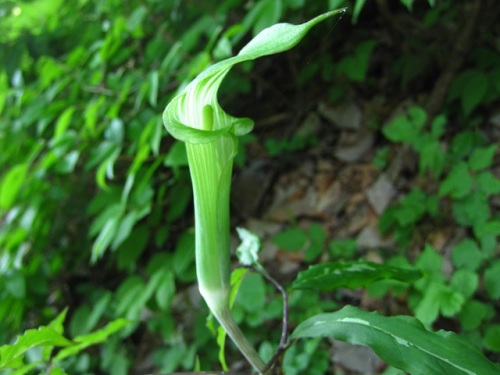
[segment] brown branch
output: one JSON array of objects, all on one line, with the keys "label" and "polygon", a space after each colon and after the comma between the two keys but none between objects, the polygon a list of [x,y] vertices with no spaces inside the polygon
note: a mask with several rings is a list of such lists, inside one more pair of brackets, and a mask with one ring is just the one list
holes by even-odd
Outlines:
[{"label": "brown branch", "polygon": [[477,28],[479,17],[482,7],[483,0],[470,1],[470,7],[464,6],[463,10],[466,21],[461,33],[458,37],[455,43],[455,47],[451,52],[448,62],[437,81],[427,103],[428,121],[430,122],[437,114],[441,109],[445,100],[450,87],[454,79],[459,72],[465,61],[466,56],[472,46],[475,32]]}]

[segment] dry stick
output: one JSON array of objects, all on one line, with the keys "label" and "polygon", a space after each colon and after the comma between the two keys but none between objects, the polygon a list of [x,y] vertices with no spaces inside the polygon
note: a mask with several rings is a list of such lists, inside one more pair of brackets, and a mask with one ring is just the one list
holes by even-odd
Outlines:
[{"label": "dry stick", "polygon": [[278,349],[266,365],[263,372],[266,373],[273,367],[275,363],[283,352],[288,348],[287,342],[288,334],[288,320],[289,316],[288,295],[285,289],[262,267],[252,267],[253,270],[261,274],[267,280],[282,294],[283,302],[283,311],[282,328],[282,332],[280,341]]},{"label": "dry stick", "polygon": [[440,110],[441,110],[450,86],[463,64],[467,53],[470,49],[472,45],[474,35],[482,6],[483,0],[477,0],[470,3],[471,9],[467,9],[466,5],[464,10],[467,21],[455,44],[455,47],[447,65],[438,79],[431,94],[427,105],[428,121],[428,125]]}]

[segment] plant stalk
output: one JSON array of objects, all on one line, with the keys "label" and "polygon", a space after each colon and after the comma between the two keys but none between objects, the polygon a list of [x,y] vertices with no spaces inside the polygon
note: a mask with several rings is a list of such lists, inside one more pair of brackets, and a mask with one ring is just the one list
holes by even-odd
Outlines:
[{"label": "plant stalk", "polygon": [[231,289],[230,284],[230,230],[229,205],[233,155],[221,163],[219,152],[220,148],[227,147],[235,148],[236,137],[228,136],[206,144],[186,144],[194,193],[196,257],[197,275],[200,292],[212,313],[243,355],[259,374],[264,374],[265,364],[246,338],[235,322],[230,310],[229,298]]},{"label": "plant stalk", "polygon": [[267,373],[265,371],[266,365],[259,355],[249,342],[234,320],[234,319],[228,307],[217,313],[212,311],[219,322],[229,336],[247,360],[260,375]]},{"label": "plant stalk", "polygon": [[[248,342],[236,324],[230,312],[230,240],[229,201],[233,160],[238,148],[238,137],[252,131],[253,123],[250,119],[232,117],[223,111],[217,100],[217,91],[224,77],[235,64],[254,60],[261,57],[285,51],[295,46],[314,25],[329,17],[344,13],[346,9],[338,9],[322,14],[305,23],[298,25],[283,23],[275,25],[264,30],[252,39],[237,55],[210,66],[201,73],[181,92],[173,98],[164,111],[163,120],[168,132],[176,138],[185,142],[194,193],[196,253],[196,264],[199,290],[213,314],[245,357],[261,375],[267,372],[265,364]],[[283,336],[281,346],[287,337]]]}]

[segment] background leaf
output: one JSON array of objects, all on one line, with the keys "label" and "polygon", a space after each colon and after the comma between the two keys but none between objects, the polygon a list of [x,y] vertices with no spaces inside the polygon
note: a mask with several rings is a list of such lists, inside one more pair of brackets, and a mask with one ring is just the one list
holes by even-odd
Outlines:
[{"label": "background leaf", "polygon": [[462,198],[466,196],[471,190],[473,185],[473,180],[470,174],[465,162],[460,162],[455,164],[449,174],[441,184],[439,191],[439,196],[449,195],[453,198]]},{"label": "background leaf", "polygon": [[488,349],[495,352],[500,352],[500,324],[494,324],[487,327],[485,335],[483,341],[483,345]]},{"label": "background leaf", "polygon": [[403,316],[385,317],[375,312],[370,313],[351,306],[347,306],[336,312],[317,315],[300,324],[291,335],[292,339],[311,337],[330,337],[357,345],[365,345],[371,347],[384,361],[393,366],[415,375],[424,374],[446,375],[465,374],[490,375],[499,374],[500,366],[491,362],[472,344],[467,340],[453,333],[427,331],[417,319]]},{"label": "background leaf", "polygon": [[469,159],[468,163],[471,170],[478,171],[488,167],[492,164],[496,149],[497,149],[497,145],[493,144],[488,147],[478,148],[474,150]]},{"label": "background leaf", "polygon": [[62,349],[55,357],[53,361],[56,363],[68,357],[73,355],[90,346],[104,341],[112,334],[116,332],[126,326],[131,322],[125,319],[117,319],[107,324],[104,328],[103,328],[86,335],[80,336],[74,338],[75,345]]},{"label": "background leaf", "polygon": [[4,176],[0,182],[0,209],[7,209],[11,207],[14,202],[16,197],[24,182],[28,169],[28,164],[20,164],[11,168]]},{"label": "background leaf", "polygon": [[281,248],[285,250],[292,251],[297,251],[303,248],[306,243],[308,238],[305,232],[301,229],[297,227],[292,227],[278,234],[273,238],[273,242]]},{"label": "background leaf", "polygon": [[500,299],[500,260],[496,260],[490,264],[484,273],[484,281],[486,289],[489,295],[493,299]]},{"label": "background leaf", "polygon": [[24,354],[25,352],[34,347],[45,346],[69,346],[74,344],[71,341],[67,339],[61,334],[50,328],[46,327],[41,327],[37,329],[26,330],[23,335],[18,337],[15,343],[11,345],[4,345],[0,347],[0,369],[5,369],[10,367],[11,363]]},{"label": "background leaf", "polygon": [[462,108],[466,116],[470,115],[475,108],[480,104],[486,94],[488,86],[488,79],[486,75],[482,72],[473,70],[464,73],[463,84],[461,95],[461,100]]},{"label": "background leaf", "polygon": [[354,262],[336,263],[325,263],[311,266],[305,271],[300,272],[297,278],[291,286],[295,289],[311,289],[323,291],[333,290],[342,287],[354,289],[362,286],[366,286],[376,281],[386,279],[391,279],[409,282],[416,280],[421,276],[420,272],[412,269],[406,269],[359,260]]}]

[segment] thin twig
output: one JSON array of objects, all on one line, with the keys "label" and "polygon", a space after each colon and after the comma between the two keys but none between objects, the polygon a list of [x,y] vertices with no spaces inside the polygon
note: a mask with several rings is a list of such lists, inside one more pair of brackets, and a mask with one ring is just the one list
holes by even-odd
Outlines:
[{"label": "thin twig", "polygon": [[282,328],[282,332],[280,342],[277,350],[270,360],[268,362],[264,368],[264,373],[266,373],[273,367],[275,363],[282,354],[288,347],[287,341],[288,339],[288,323],[289,315],[288,294],[281,284],[276,281],[263,267],[255,267],[255,265],[252,269],[261,274],[267,280],[282,294],[283,302],[283,311]]}]

